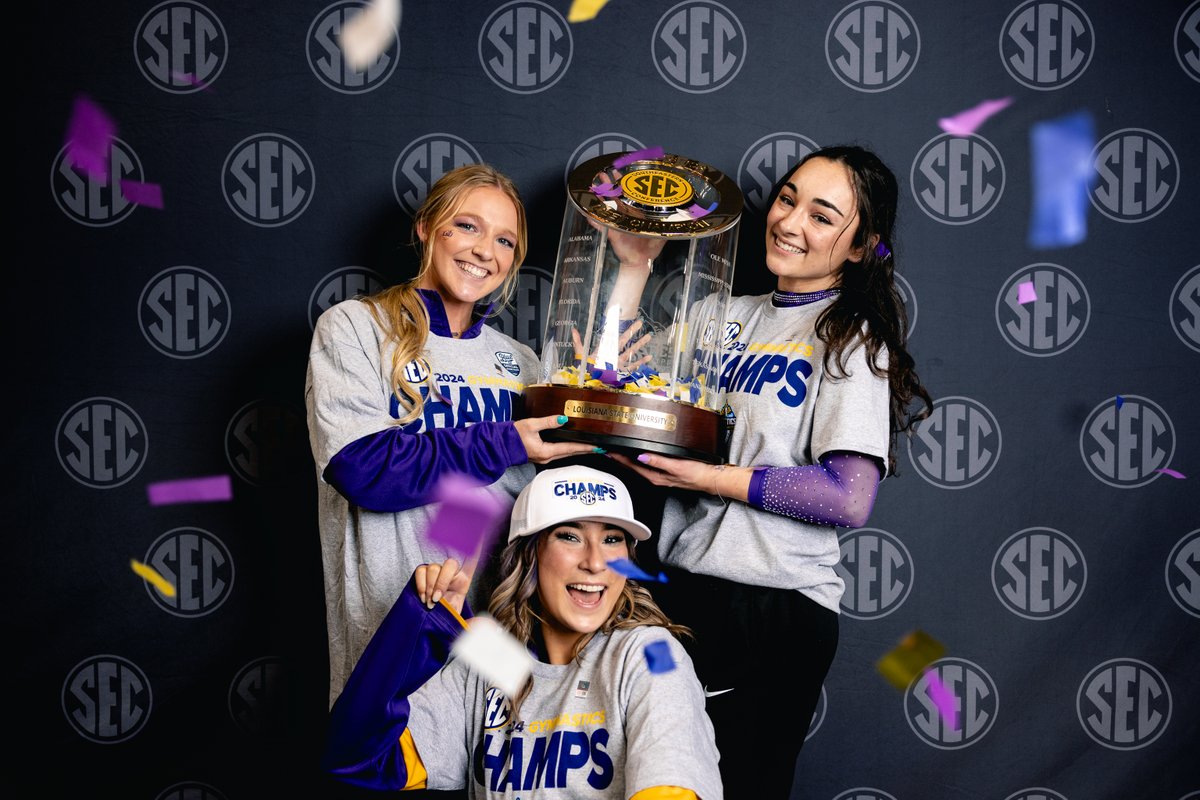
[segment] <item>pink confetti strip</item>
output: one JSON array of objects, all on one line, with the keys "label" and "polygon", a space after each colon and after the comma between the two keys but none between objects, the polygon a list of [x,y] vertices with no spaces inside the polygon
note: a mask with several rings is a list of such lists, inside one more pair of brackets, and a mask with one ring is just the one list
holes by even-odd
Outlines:
[{"label": "pink confetti strip", "polygon": [[1168,468],[1161,468],[1154,471],[1168,475],[1177,479],[1185,479],[1186,476],[1182,473],[1176,470]]},{"label": "pink confetti strip", "polygon": [[211,85],[199,79],[190,73],[186,73],[173,70],[171,74],[174,85],[192,85],[204,91],[211,91]]},{"label": "pink confetti strip", "polygon": [[971,135],[989,118],[1013,103],[1013,97],[1007,97],[996,100],[986,100],[974,107],[947,118],[939,119],[938,123],[940,128],[945,132],[957,136],[963,137]]},{"label": "pink confetti strip", "polygon": [[218,475],[207,477],[158,482],[147,485],[147,493],[150,505],[154,506],[187,503],[228,501],[232,499],[232,488],[230,475]]},{"label": "pink confetti strip", "polygon": [[637,151],[632,152],[619,157],[612,163],[612,168],[617,169],[621,169],[636,161],[662,158],[664,154],[664,150],[661,146],[656,146]]},{"label": "pink confetti strip", "polygon": [[107,181],[110,144],[117,131],[115,123],[101,108],[83,94],[76,96],[66,135],[67,161],[96,180]]},{"label": "pink confetti strip", "polygon": [[508,514],[508,507],[477,482],[464,475],[452,473],[441,478],[433,494],[439,504],[426,532],[429,541],[457,554],[469,556],[487,544],[496,533],[501,521]]},{"label": "pink confetti strip", "polygon": [[955,697],[940,681],[937,675],[932,671],[928,671],[924,674],[927,679],[927,693],[938,709],[939,713],[953,731],[959,728],[955,704]]},{"label": "pink confetti strip", "polygon": [[147,183],[130,180],[120,180],[120,189],[123,196],[132,203],[161,210],[163,206],[162,190],[160,185],[152,183]]},{"label": "pink confetti strip", "polygon": [[1032,281],[1023,282],[1018,285],[1018,303],[1023,305],[1037,300],[1037,295]]},{"label": "pink confetti strip", "polygon": [[591,186],[591,191],[597,195],[604,198],[614,198],[622,195],[622,190],[617,186],[610,184],[596,184]]},{"label": "pink confetti strip", "polygon": [[714,202],[714,203],[706,209],[698,204],[693,204],[687,209],[687,213],[694,218],[701,218],[709,214],[716,209],[718,204]]}]

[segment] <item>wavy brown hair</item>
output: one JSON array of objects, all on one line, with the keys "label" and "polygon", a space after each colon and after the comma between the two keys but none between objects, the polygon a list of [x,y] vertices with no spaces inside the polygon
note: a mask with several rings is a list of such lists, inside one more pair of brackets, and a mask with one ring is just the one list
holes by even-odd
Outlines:
[{"label": "wavy brown hair", "polygon": [[364,299],[377,323],[385,330],[388,342],[396,344],[392,358],[391,383],[394,395],[408,410],[395,424],[408,424],[423,413],[423,401],[418,385],[406,378],[403,370],[410,362],[417,361],[429,376],[425,382],[432,384],[432,373],[423,351],[430,329],[430,317],[416,289],[432,268],[432,249],[424,244],[457,213],[467,193],[478,188],[496,188],[508,196],[515,206],[518,222],[513,264],[500,289],[499,304],[506,305],[512,297],[519,268],[527,250],[527,229],[525,209],[518,190],[512,180],[489,165],[470,164],[449,171],[434,184],[414,217],[412,244],[420,250],[420,265],[416,278],[390,287]]},{"label": "wavy brown hair", "polygon": [[[888,378],[890,393],[890,437],[887,464],[888,474],[895,474],[897,433],[911,433],[913,426],[932,411],[932,399],[919,377],[907,345],[908,318],[894,280],[895,260],[894,234],[898,201],[898,183],[893,173],[874,153],[861,147],[841,145],[821,148],[808,154],[773,189],[768,207],[777,202],[780,191],[799,167],[816,157],[840,163],[847,169],[858,210],[858,226],[851,244],[852,249],[862,248],[862,260],[843,262],[835,285],[841,290],[836,299],[820,315],[816,323],[816,335],[825,343],[824,368],[835,377],[846,375],[846,359],[860,341],[866,346],[869,366],[875,375]],[[886,371],[878,365],[878,356],[886,348],[889,357]],[[831,363],[836,364],[836,372],[830,369]]]},{"label": "wavy brown hair", "polygon": [[[523,536],[509,543],[501,553],[500,572],[505,577],[493,592],[488,608],[489,614],[522,644],[540,651],[545,650],[541,638],[542,608],[538,595],[537,547],[543,538],[550,535],[555,528],[549,528],[534,535]],[[596,631],[607,635],[615,630],[628,629],[649,625],[663,627],[676,637],[691,636],[690,629],[672,622],[646,589],[633,579],[627,579],[610,616]],[[570,659],[575,660],[597,632],[580,636],[572,650]],[[532,677],[512,701],[514,715],[531,688]],[[635,540],[627,534],[630,559],[633,561]]]}]

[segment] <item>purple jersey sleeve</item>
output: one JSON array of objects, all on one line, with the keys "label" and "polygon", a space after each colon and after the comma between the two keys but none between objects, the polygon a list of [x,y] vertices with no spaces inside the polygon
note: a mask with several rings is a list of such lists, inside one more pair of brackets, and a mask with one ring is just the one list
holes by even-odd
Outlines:
[{"label": "purple jersey sleeve", "polygon": [[772,467],[756,470],[751,479],[748,498],[750,504],[768,511],[813,523],[855,528],[865,524],[871,512],[881,477],[880,463],[872,457],[854,452],[833,452],[825,455],[818,464],[788,467]]},{"label": "purple jersey sleeve", "polygon": [[324,479],[352,503],[370,511],[383,512],[398,512],[433,502],[433,492],[441,477],[449,473],[465,474],[487,485],[495,482],[509,467],[524,464],[529,460],[514,422],[480,422],[465,428],[442,428],[413,435],[395,427],[362,437],[348,444],[332,457],[324,473]]},{"label": "purple jersey sleeve", "polygon": [[[444,605],[438,603],[431,611],[423,605],[415,589],[415,581],[411,579],[370,641],[331,711],[322,768],[338,780],[380,790],[401,790],[409,780],[399,737],[408,725],[410,710],[409,697],[447,662],[453,641],[463,630],[462,625]],[[464,604],[462,617],[470,617],[470,609]]]}]

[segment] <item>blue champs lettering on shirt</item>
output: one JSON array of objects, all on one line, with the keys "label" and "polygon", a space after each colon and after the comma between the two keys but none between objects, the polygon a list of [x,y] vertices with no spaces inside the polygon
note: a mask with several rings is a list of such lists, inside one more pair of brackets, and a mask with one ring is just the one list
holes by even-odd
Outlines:
[{"label": "blue champs lettering on shirt", "polygon": [[806,381],[813,373],[813,365],[801,354],[810,354],[811,346],[791,342],[783,344],[753,342],[748,344],[732,341],[722,355],[722,365],[720,375],[720,387],[723,391],[759,395],[774,393],[779,401],[788,407],[797,408],[804,400],[807,393]]},{"label": "blue champs lettering on shirt", "polygon": [[586,773],[586,783],[598,792],[607,789],[613,781],[615,772],[613,762],[607,751],[609,732],[604,725],[606,710],[570,714],[544,720],[509,722],[508,717],[508,700],[494,688],[489,688],[485,704],[488,710],[485,716],[487,731],[473,753],[473,771],[475,782],[493,792],[557,789],[579,783],[572,778]]},{"label": "blue champs lettering on shirt", "polygon": [[[447,383],[438,387],[439,397],[431,398],[427,384],[419,387],[423,402],[423,416],[404,426],[403,431],[410,434],[440,428],[464,427],[471,423],[486,421],[511,421],[514,401],[518,393],[508,389],[490,386]],[[399,402],[394,394],[390,397],[389,412],[392,417],[398,419],[401,415]],[[451,399],[449,404],[444,399]]]}]

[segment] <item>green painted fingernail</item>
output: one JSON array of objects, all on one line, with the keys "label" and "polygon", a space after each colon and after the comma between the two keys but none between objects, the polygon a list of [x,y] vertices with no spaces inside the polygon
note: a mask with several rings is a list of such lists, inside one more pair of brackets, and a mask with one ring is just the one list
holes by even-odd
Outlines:
[{"label": "green painted fingernail", "polygon": [[564,415],[558,415],[557,420],[558,424],[566,424],[568,421],[568,417]]},{"label": "green painted fingernail", "polygon": [[593,452],[593,453],[598,454],[606,454],[607,452],[604,448],[598,447],[594,447]]}]

